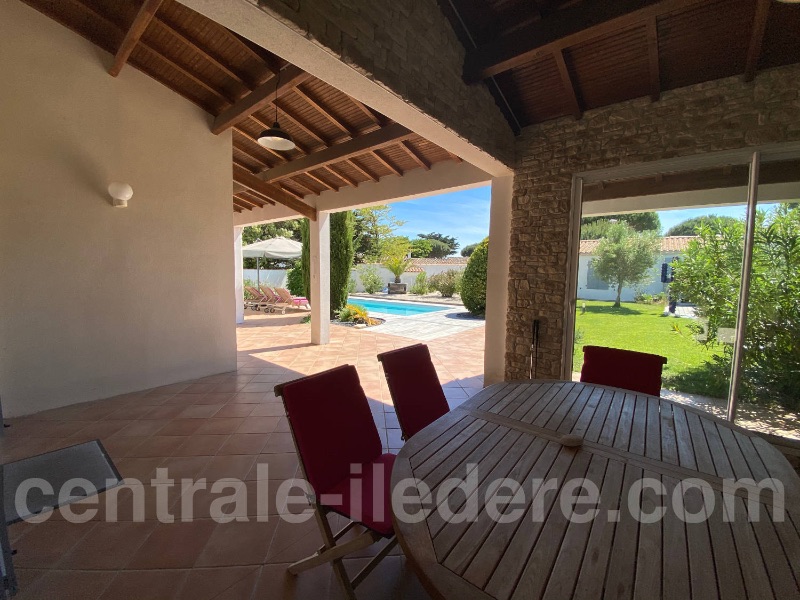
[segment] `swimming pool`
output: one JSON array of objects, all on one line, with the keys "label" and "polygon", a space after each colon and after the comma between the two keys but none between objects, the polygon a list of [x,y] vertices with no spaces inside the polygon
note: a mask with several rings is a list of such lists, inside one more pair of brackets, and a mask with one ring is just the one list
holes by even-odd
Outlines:
[{"label": "swimming pool", "polygon": [[348,304],[358,305],[365,308],[370,312],[402,316],[408,316],[441,311],[449,309],[445,306],[439,306],[428,304],[404,302],[402,301],[388,301],[356,297],[348,297]]}]

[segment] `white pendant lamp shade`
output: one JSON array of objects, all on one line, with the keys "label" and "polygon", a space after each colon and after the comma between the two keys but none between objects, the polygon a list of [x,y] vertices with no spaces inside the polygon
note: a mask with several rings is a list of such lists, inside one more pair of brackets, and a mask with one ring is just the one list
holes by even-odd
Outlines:
[{"label": "white pendant lamp shade", "polygon": [[270,149],[282,151],[288,151],[295,148],[295,144],[291,136],[281,128],[277,120],[271,128],[261,133],[257,140],[260,145]]}]

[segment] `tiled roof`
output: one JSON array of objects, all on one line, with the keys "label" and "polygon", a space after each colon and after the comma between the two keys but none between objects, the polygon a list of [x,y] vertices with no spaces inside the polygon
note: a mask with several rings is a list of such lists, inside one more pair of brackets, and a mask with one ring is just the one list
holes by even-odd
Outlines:
[{"label": "tiled roof", "polygon": [[[686,251],[691,241],[697,239],[697,236],[669,236],[661,238],[661,252],[669,253],[672,252],[682,252]],[[594,240],[581,240],[579,253],[582,255],[591,255],[595,253],[600,242],[599,238]]]}]

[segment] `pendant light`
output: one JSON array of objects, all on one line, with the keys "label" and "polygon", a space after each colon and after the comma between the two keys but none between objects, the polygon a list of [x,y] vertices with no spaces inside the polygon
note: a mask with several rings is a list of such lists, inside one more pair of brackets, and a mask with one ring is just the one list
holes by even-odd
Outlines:
[{"label": "pendant light", "polygon": [[287,151],[291,150],[295,148],[295,144],[290,134],[282,129],[278,122],[278,109],[277,102],[280,83],[280,70],[277,75],[275,95],[275,121],[272,127],[262,132],[256,141],[261,145],[272,150]]}]

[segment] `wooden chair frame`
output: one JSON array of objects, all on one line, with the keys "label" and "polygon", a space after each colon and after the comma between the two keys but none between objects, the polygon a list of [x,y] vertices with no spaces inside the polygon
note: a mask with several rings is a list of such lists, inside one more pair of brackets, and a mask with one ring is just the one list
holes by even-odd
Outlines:
[{"label": "wooden chair frame", "polygon": [[[334,533],[328,520],[328,513],[341,514],[336,511],[320,503],[316,494],[305,494],[309,503],[313,507],[315,519],[323,539],[323,544],[315,553],[288,566],[287,571],[293,575],[330,562],[348,600],[356,600],[355,590],[383,559],[390,553],[397,543],[396,534],[389,537],[386,545],[352,578],[348,574],[342,560],[346,556],[370,546],[387,537],[352,519],[338,532]],[[353,539],[341,544],[336,543],[358,524],[364,527],[365,531]],[[308,482],[305,465],[290,422],[290,431],[297,454],[303,477]],[[278,384],[274,389],[276,396],[283,398],[282,393],[283,384]],[[291,419],[287,410],[287,420]]]}]

